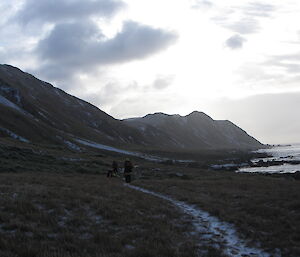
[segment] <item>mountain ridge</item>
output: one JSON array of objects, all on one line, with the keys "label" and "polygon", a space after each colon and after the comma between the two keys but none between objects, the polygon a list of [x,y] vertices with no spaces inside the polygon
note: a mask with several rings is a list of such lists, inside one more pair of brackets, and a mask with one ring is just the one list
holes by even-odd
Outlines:
[{"label": "mountain ridge", "polygon": [[210,148],[208,149],[218,148],[222,149],[235,147],[238,148],[257,148],[262,147],[262,144],[257,140],[249,135],[243,130],[229,120],[215,120],[203,112],[195,111],[183,116],[177,114],[173,115],[158,113],[148,114],[143,117],[132,118],[123,120],[125,122],[129,125],[143,131],[148,130],[149,134],[154,133],[150,130],[155,130],[157,134],[162,131],[167,132],[168,136],[177,142],[178,147],[196,150],[194,144],[200,145],[204,148]]},{"label": "mountain ridge", "polygon": [[[0,65],[0,137],[7,137],[22,138],[27,142],[61,144],[67,147],[79,145],[77,139],[83,139],[117,147],[147,149],[169,149],[176,150],[234,148],[259,148],[262,144],[250,136],[244,131],[232,123],[225,124],[221,121],[215,121],[209,116],[203,112],[195,111],[185,116],[160,113],[148,114],[143,117],[120,120],[114,118],[88,102],[69,94],[47,82],[42,81],[30,74],[10,65]],[[241,142],[226,140],[231,132],[231,139],[235,137]],[[214,128],[215,136],[209,135],[208,130]],[[220,133],[221,126],[227,135]]]}]

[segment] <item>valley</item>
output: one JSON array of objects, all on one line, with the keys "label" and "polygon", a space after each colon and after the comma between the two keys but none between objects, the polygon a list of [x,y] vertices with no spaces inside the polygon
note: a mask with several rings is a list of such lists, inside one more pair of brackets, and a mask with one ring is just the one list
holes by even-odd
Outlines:
[{"label": "valley", "polygon": [[[66,256],[223,256],[227,256],[226,242],[212,237],[207,238],[207,234],[194,230],[194,218],[163,199],[124,187],[122,176],[110,178],[106,177],[107,170],[111,168],[111,160],[116,160],[121,168],[125,159],[124,155],[96,149],[81,153],[55,147],[42,148],[37,145],[32,148],[12,140],[1,144],[0,152],[1,210],[1,256]],[[222,221],[231,224],[235,229],[239,238],[250,248],[257,248],[273,256],[299,256],[299,251],[299,181],[289,177],[280,177],[257,174],[242,174],[224,170],[216,171],[174,163],[159,163],[135,157],[130,157],[135,166],[132,185],[153,191],[199,208]],[[233,250],[229,256],[238,256],[239,252]],[[19,247],[14,247],[8,242],[18,242]]]},{"label": "valley", "polygon": [[[140,117],[123,120],[116,119],[91,104],[71,95],[16,68],[8,65],[0,65],[0,256],[7,257],[103,257],[154,257],[239,256],[282,256],[295,257],[300,255],[299,240],[300,222],[300,202],[299,175],[235,173],[238,165],[249,164],[251,159],[269,157],[265,154],[252,152],[257,149],[267,147],[230,121],[213,119],[203,112],[195,111],[185,116],[155,113]],[[106,177],[114,160],[122,169],[125,158],[130,158],[134,165],[133,180],[130,185],[124,184],[123,174],[110,178]]]}]

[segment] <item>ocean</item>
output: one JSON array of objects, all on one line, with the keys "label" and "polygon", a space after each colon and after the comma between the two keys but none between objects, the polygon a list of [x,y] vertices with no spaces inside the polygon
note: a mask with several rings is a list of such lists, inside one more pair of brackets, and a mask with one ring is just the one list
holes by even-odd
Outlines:
[{"label": "ocean", "polygon": [[254,163],[258,163],[260,161],[266,162],[279,161],[283,164],[264,167],[244,167],[239,169],[238,172],[250,172],[273,173],[294,173],[298,171],[300,172],[300,164],[296,163],[300,161],[300,144],[293,144],[290,145],[275,146],[271,148],[258,150],[257,152],[262,153],[267,153],[271,157],[250,160]]}]

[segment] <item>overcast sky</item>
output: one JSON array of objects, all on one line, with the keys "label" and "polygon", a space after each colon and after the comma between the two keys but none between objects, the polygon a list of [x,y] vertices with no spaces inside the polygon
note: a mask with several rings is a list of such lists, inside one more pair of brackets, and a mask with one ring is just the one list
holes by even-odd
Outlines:
[{"label": "overcast sky", "polygon": [[195,110],[203,111],[215,119],[229,119],[264,143],[283,143],[300,142],[300,2],[291,0],[248,1],[244,0],[99,0],[0,0],[0,62],[16,66],[78,97],[90,102],[116,118],[142,116],[148,113],[159,112],[185,115]]}]

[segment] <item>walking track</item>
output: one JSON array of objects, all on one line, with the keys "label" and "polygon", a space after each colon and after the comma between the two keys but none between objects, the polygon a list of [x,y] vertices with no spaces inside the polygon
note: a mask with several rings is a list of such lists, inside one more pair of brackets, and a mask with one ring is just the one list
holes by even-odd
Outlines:
[{"label": "walking track", "polygon": [[219,219],[200,209],[192,205],[188,204],[184,202],[178,201],[168,196],[158,193],[136,186],[128,184],[123,184],[132,189],[161,198],[171,203],[180,209],[180,210],[189,215],[193,218],[193,223],[195,230],[199,236],[199,245],[210,244],[212,241],[215,248],[222,249],[224,254],[229,256],[240,257],[244,257],[248,256],[255,257],[268,257],[273,256],[280,257],[280,254],[274,255],[268,253],[260,249],[247,246],[244,240],[240,239],[237,235],[236,231],[232,225],[228,223],[220,221]]}]

